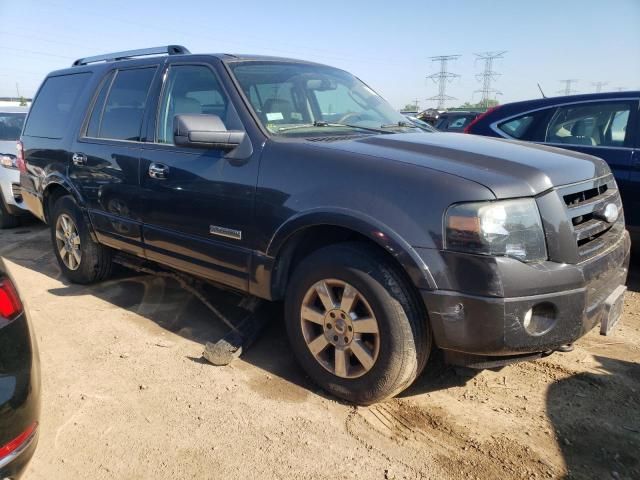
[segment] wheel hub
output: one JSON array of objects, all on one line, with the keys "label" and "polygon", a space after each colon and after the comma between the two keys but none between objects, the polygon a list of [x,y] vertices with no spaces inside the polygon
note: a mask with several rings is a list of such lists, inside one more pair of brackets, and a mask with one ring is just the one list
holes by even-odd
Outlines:
[{"label": "wheel hub", "polygon": [[341,347],[349,345],[353,339],[353,322],[348,313],[340,309],[330,310],[325,316],[324,327],[324,333],[328,341],[334,346]]}]

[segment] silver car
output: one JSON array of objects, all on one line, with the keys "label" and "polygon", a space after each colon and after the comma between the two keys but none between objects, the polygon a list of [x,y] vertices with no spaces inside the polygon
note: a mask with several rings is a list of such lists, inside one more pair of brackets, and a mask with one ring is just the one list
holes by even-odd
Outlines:
[{"label": "silver car", "polygon": [[16,143],[19,139],[28,109],[27,107],[0,107],[0,228],[8,228],[16,226],[19,222],[19,217],[27,213],[22,201],[22,197],[19,185],[20,181],[16,155]]}]

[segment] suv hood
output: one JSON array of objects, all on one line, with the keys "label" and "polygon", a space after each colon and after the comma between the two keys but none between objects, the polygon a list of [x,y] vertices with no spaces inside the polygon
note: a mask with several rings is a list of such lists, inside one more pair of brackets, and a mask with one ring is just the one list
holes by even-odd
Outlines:
[{"label": "suv hood", "polygon": [[16,146],[17,142],[16,140],[10,140],[6,141],[4,140],[0,140],[0,154],[8,154],[13,155],[15,156],[17,152]]},{"label": "suv hood", "polygon": [[323,143],[323,147],[412,164],[458,176],[482,184],[491,190],[498,199],[536,195],[551,188],[581,181],[608,174],[610,170],[605,162],[596,157],[572,151],[530,143],[455,133],[406,133],[377,135],[355,140]]}]

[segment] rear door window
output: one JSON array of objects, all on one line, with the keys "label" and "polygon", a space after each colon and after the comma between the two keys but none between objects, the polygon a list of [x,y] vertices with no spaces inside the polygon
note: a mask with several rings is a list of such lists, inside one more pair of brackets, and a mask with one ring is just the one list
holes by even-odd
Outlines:
[{"label": "rear door window", "polygon": [[498,128],[512,138],[521,139],[525,138],[525,134],[526,134],[534,119],[534,115],[532,113],[527,115],[504,122],[498,125]]},{"label": "rear door window", "polygon": [[115,72],[111,71],[101,82],[98,94],[94,102],[92,112],[88,124],[86,134],[87,137],[99,137],[100,124],[102,119],[106,97],[109,91]]},{"label": "rear door window", "polygon": [[139,141],[141,126],[148,94],[153,79],[156,71],[156,66],[136,69],[121,70],[117,72],[110,89],[99,121],[93,119],[96,110],[102,108],[97,101],[89,123],[92,136],[100,138],[133,141]]},{"label": "rear door window", "polygon": [[571,105],[559,107],[550,121],[546,132],[545,141],[551,143],[588,146],[609,146],[620,147],[624,146],[627,136],[627,130],[632,104],[628,102],[599,102],[579,105]]},{"label": "rear door window", "polygon": [[51,77],[47,78],[36,98],[31,108],[24,134],[28,136],[58,139],[62,138],[69,123],[76,103],[92,74],[88,72],[75,74]]}]

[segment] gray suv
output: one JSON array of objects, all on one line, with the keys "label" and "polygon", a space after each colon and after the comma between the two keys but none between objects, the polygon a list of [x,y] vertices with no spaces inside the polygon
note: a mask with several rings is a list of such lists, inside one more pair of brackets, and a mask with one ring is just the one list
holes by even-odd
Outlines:
[{"label": "gray suv", "polygon": [[450,133],[427,133],[415,127],[361,80],[342,70],[305,61],[247,55],[191,54],[183,47],[171,46],[81,59],[69,68],[50,73],[38,92],[22,134],[19,159],[23,199],[33,213],[51,226],[51,241],[63,273],[73,282],[88,283],[108,277],[115,254],[177,270],[265,299],[285,302],[285,325],[294,354],[313,380],[335,395],[357,403],[368,404],[401,392],[422,372],[434,346],[445,350],[449,361],[480,367],[540,356],[578,338],[600,323],[608,333],[620,316],[630,248],[617,186],[606,163],[592,156],[549,147]]}]

